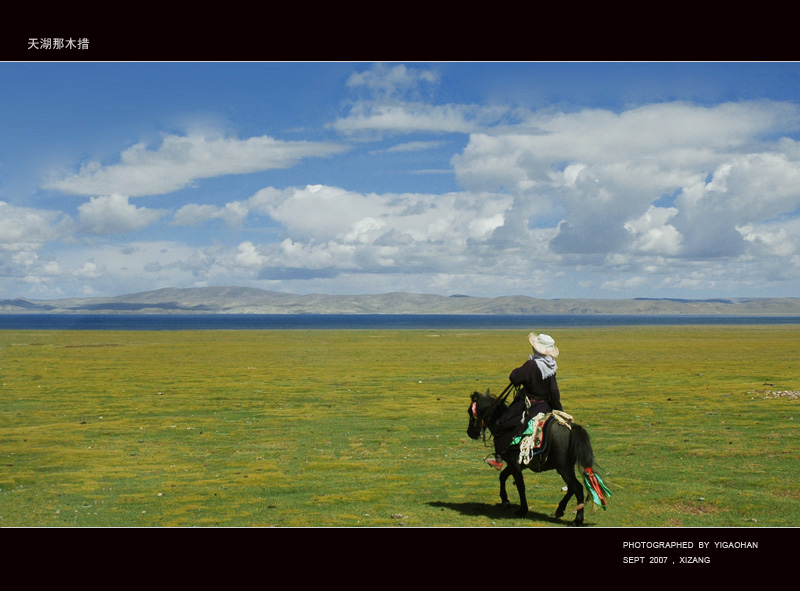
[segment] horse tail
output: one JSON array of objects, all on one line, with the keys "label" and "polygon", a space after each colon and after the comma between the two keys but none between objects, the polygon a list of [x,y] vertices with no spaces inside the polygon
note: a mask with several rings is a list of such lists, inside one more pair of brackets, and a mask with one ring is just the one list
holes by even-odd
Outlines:
[{"label": "horse tail", "polygon": [[579,465],[583,472],[587,468],[592,468],[595,462],[589,434],[587,430],[577,423],[571,423],[570,450],[570,454],[575,462]]},{"label": "horse tail", "polygon": [[593,469],[595,461],[588,431],[578,424],[573,423],[571,432],[570,443],[570,452],[572,457],[582,470],[584,483],[596,504],[601,506],[605,510],[608,502],[607,498],[612,494],[600,477],[595,473]]}]

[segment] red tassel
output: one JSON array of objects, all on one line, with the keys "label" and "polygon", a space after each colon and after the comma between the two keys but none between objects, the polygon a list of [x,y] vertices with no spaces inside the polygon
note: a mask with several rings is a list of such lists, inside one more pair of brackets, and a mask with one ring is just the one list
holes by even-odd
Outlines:
[{"label": "red tassel", "polygon": [[607,501],[605,497],[594,473],[591,467],[586,467],[585,472],[587,475],[587,479],[591,486],[591,487],[595,492],[600,500],[602,505],[606,505]]}]

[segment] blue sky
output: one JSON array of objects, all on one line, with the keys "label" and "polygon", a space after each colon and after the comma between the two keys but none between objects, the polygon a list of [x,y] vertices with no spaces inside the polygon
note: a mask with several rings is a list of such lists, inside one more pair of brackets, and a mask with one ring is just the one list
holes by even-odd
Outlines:
[{"label": "blue sky", "polygon": [[360,294],[400,291],[448,295],[619,298],[797,297],[800,287],[800,63],[311,63],[7,62],[0,67],[0,297],[38,299],[116,295],[165,287],[239,285],[296,293]]}]

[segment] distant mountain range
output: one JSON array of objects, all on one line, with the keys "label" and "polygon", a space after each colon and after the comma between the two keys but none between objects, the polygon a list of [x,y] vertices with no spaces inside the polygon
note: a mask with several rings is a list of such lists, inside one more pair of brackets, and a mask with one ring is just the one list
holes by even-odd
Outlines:
[{"label": "distant mountain range", "polygon": [[0,300],[0,313],[184,313],[275,314],[310,313],[343,314],[556,314],[588,315],[593,314],[775,315],[800,315],[800,298],[736,298],[699,300],[642,298],[613,300],[589,299],[539,299],[525,296],[477,297],[463,295],[445,296],[407,293],[391,293],[376,295],[299,295],[242,287],[204,287],[200,288],[168,288],[107,298],[78,298],[47,300],[12,299]]}]

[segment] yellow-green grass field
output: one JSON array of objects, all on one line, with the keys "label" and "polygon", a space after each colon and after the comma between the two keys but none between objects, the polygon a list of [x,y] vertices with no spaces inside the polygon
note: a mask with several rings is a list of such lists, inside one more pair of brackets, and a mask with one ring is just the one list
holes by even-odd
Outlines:
[{"label": "yellow-green grass field", "polygon": [[563,484],[557,473],[525,474],[531,511],[521,520],[499,506],[497,473],[482,461],[491,449],[466,437],[468,397],[473,390],[502,391],[510,371],[528,358],[527,332],[538,329],[554,336],[561,351],[558,375],[565,409],[589,429],[602,476],[612,492],[609,508],[586,510],[586,526],[600,527],[800,527],[800,400],[800,330],[796,325],[579,328],[521,326],[519,330],[44,331],[0,331],[0,527],[268,526],[291,527],[562,527],[572,519],[574,499],[563,519],[552,518]]}]

